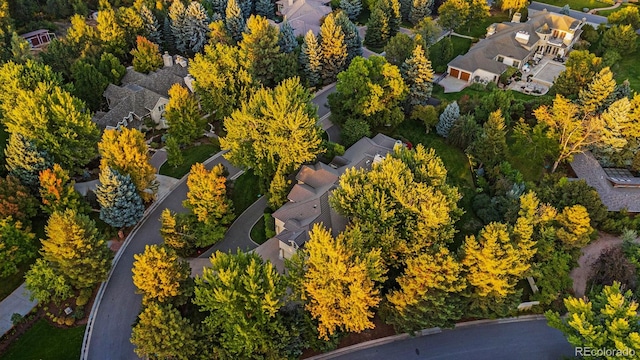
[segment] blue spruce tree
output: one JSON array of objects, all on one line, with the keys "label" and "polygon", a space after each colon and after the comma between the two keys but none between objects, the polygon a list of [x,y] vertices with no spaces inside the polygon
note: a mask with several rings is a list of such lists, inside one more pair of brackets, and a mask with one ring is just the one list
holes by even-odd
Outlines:
[{"label": "blue spruce tree", "polygon": [[246,24],[242,12],[237,0],[229,0],[225,12],[226,17],[225,24],[228,31],[232,38],[237,42],[241,41],[243,32]]},{"label": "blue spruce tree", "polygon": [[358,56],[362,56],[362,40],[360,36],[357,28],[353,22],[347,16],[344,11],[340,11],[336,17],[336,23],[342,30],[344,34],[344,41],[346,45],[347,49],[347,54],[346,66],[348,66],[354,58]]},{"label": "blue spruce tree", "polygon": [[207,43],[209,31],[209,23],[205,9],[199,2],[192,1],[185,11],[184,24],[184,35],[186,44],[187,52],[194,54],[202,51]]},{"label": "blue spruce tree", "polygon": [[280,49],[283,53],[290,53],[294,51],[298,43],[294,34],[294,30],[289,23],[285,20],[280,29],[278,45],[279,45]]},{"label": "blue spruce tree", "polygon": [[450,131],[456,121],[460,116],[459,107],[456,101],[448,105],[440,116],[439,121],[436,127],[436,130],[439,135],[445,138],[447,138]]},{"label": "blue spruce tree", "polygon": [[254,9],[254,4],[253,0],[238,0],[239,5],[242,11],[243,16],[245,20],[249,18],[252,13]]},{"label": "blue spruce tree", "polygon": [[275,14],[275,10],[274,3],[270,0],[257,0],[255,4],[256,10],[256,14],[265,17],[272,20]]},{"label": "blue spruce tree", "polygon": [[101,207],[100,214],[100,219],[109,225],[115,228],[121,228],[135,225],[142,217],[144,212],[144,206],[141,198],[138,194],[134,185],[129,175],[123,175],[116,171],[110,168],[105,168],[101,173],[99,178],[100,182],[96,190],[97,200]]},{"label": "blue spruce tree", "polygon": [[46,151],[37,149],[34,143],[20,134],[15,133],[10,135],[6,147],[4,151],[5,157],[6,168],[12,176],[16,177],[22,184],[32,189],[36,189],[40,186],[39,179],[39,175],[40,171],[53,167],[53,160]]},{"label": "blue spruce tree", "polygon": [[348,18],[352,21],[356,21],[362,9],[362,4],[361,0],[340,0],[340,7],[343,11],[347,13]]},{"label": "blue spruce tree", "polygon": [[145,31],[147,39],[158,45],[162,45],[162,35],[160,30],[160,26],[157,19],[153,13],[149,10],[147,6],[143,4],[140,10],[140,15],[143,21]]}]

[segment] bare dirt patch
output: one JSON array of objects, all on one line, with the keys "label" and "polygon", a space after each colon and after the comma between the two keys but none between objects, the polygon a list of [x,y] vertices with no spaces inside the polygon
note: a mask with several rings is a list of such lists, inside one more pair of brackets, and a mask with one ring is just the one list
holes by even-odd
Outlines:
[{"label": "bare dirt patch", "polygon": [[570,276],[573,280],[573,289],[575,297],[583,297],[585,294],[587,283],[591,275],[592,268],[595,263],[603,252],[608,249],[621,246],[622,242],[622,238],[603,232],[599,232],[599,238],[582,249],[580,258],[578,260],[578,267],[571,271]]}]

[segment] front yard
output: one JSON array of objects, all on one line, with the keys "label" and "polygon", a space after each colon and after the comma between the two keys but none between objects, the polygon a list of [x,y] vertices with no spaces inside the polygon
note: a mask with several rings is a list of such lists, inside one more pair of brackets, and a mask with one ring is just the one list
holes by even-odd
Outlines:
[{"label": "front yard", "polygon": [[536,0],[539,2],[548,4],[560,7],[562,7],[567,4],[569,5],[571,9],[581,11],[585,8],[593,9],[596,8],[603,8],[608,7],[613,5],[614,3],[613,1],[609,2],[605,2],[594,0]]},{"label": "front yard", "polygon": [[81,326],[72,328],[61,328],[55,327],[50,324],[44,319],[39,319],[33,326],[8,348],[6,352],[2,355],[2,359],[13,360],[32,360],[36,359],[51,360],[59,360],[78,359],[80,355],[85,326]]},{"label": "front yard", "polygon": [[166,162],[160,167],[159,174],[173,177],[179,179],[181,178],[189,172],[192,165],[196,163],[202,163],[210,157],[220,151],[219,145],[212,143],[205,143],[207,144],[196,145],[186,149],[182,153],[184,161],[183,164],[176,167],[171,166]]}]

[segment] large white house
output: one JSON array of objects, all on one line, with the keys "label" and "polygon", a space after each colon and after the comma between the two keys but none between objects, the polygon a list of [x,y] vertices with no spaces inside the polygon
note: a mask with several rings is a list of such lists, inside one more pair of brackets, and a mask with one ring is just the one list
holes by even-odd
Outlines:
[{"label": "large white house", "polygon": [[515,14],[512,22],[507,22],[491,25],[487,30],[487,37],[476,44],[465,54],[458,56],[448,63],[448,75],[469,82],[477,81],[488,82],[497,82],[501,74],[510,66],[520,69],[530,60],[538,60],[545,56],[565,56],[579,39],[581,33],[584,20],[578,20],[569,16],[549,12],[545,9],[531,17],[527,22],[521,23],[519,13]]}]

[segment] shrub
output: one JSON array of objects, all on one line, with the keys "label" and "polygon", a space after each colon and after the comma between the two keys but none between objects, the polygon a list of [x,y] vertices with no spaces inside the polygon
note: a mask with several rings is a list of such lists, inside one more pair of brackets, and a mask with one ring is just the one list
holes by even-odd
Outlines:
[{"label": "shrub", "polygon": [[75,322],[75,318],[73,317],[66,317],[64,323],[68,326],[72,326]]},{"label": "shrub", "polygon": [[11,321],[14,327],[18,325],[24,321],[24,317],[21,314],[17,313],[13,313],[11,316]]},{"label": "shrub", "polygon": [[270,239],[274,237],[276,234],[274,221],[270,213],[264,213],[263,218],[264,216],[265,229],[265,233],[266,239]]},{"label": "shrub", "polygon": [[88,290],[84,289],[80,291],[80,293],[76,299],[76,305],[78,306],[82,306],[87,304],[92,294],[91,290]]}]

